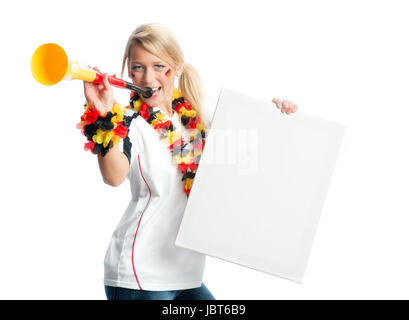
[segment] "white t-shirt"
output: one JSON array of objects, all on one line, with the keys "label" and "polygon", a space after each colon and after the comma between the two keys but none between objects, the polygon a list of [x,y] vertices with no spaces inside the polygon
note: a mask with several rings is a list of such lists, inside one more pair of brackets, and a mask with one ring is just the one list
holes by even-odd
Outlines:
[{"label": "white t-shirt", "polygon": [[[105,268],[104,285],[144,290],[179,290],[199,287],[202,282],[205,263],[205,255],[191,250],[175,246],[174,244],[179,227],[187,202],[187,197],[183,190],[182,174],[173,161],[171,153],[158,134],[145,119],[139,116],[130,123],[128,136],[132,145],[130,149],[130,168],[127,177],[130,183],[132,197],[126,210],[113,235],[107,251],[104,264]],[[175,112],[170,118],[176,131],[181,131],[185,141],[189,141],[188,132],[180,122],[178,114]],[[205,110],[209,121],[213,110],[207,106]],[[126,115],[131,115],[134,111],[126,110]],[[118,147],[123,151],[123,140]],[[154,111],[160,110],[157,106]]]}]

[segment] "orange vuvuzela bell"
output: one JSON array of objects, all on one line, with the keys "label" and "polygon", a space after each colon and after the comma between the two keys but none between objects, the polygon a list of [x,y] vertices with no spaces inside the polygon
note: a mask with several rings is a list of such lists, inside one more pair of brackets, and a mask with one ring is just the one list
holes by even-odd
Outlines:
[{"label": "orange vuvuzela bell", "polygon": [[[31,71],[34,78],[40,83],[44,85],[54,85],[64,79],[70,80],[75,79],[91,82],[98,84],[101,83],[104,74],[91,68],[84,68],[77,62],[69,61],[68,57],[63,48],[56,44],[52,43],[46,43],[37,48],[32,57],[31,62]],[[108,76],[108,80],[111,85],[121,88],[125,88],[142,94],[146,98],[152,97],[153,91],[150,87],[141,88],[124,80],[117,78],[114,76]]]}]

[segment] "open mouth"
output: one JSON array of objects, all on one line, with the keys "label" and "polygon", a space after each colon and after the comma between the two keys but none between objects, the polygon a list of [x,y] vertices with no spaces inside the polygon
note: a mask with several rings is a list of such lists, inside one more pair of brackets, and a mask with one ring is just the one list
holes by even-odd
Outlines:
[{"label": "open mouth", "polygon": [[157,95],[161,89],[161,87],[157,87],[159,88],[151,88],[153,89],[153,93],[152,97],[158,96]]}]

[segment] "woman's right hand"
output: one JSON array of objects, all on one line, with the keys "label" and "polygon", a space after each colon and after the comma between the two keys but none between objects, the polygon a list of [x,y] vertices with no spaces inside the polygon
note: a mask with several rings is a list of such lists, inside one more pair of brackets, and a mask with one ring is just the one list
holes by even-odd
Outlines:
[{"label": "woman's right hand", "polygon": [[[89,104],[92,108],[96,108],[102,115],[112,110],[113,104],[114,104],[113,91],[112,87],[109,82],[106,74],[104,74],[102,83],[96,84],[89,82],[84,81],[84,91],[85,97]],[[95,66],[93,70],[99,71]]]}]

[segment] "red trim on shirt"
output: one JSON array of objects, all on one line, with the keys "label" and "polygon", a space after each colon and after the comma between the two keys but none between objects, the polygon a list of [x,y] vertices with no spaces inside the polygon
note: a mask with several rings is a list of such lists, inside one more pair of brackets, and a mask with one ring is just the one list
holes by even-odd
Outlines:
[{"label": "red trim on shirt", "polygon": [[139,169],[142,177],[148,189],[149,193],[149,198],[147,203],[143,211],[139,220],[137,228],[135,233],[133,245],[132,250],[132,263],[134,274],[140,290],[142,290],[142,288],[140,284],[135,270],[134,259],[134,250],[135,242],[138,231],[141,221],[143,214],[145,211],[150,201],[151,197],[151,191],[143,175],[141,168],[140,160],[140,156],[138,154],[138,157]]}]

